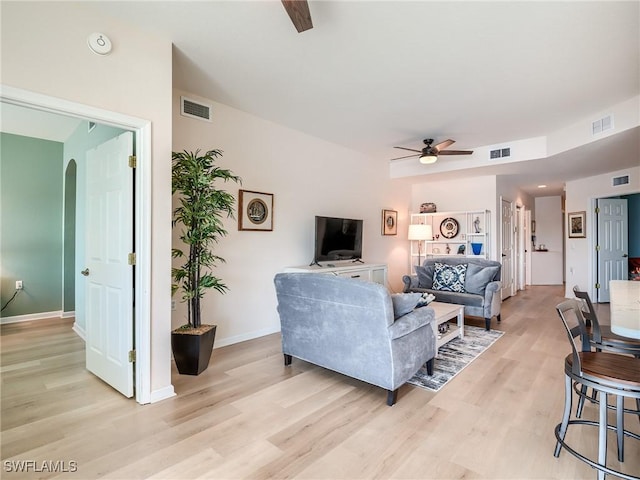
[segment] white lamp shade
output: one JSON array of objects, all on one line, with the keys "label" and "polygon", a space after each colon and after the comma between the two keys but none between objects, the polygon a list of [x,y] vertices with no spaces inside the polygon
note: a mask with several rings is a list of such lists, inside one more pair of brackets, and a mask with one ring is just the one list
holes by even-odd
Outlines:
[{"label": "white lamp shade", "polygon": [[431,225],[415,224],[410,224],[409,227],[408,236],[408,240],[432,240],[433,234]]}]

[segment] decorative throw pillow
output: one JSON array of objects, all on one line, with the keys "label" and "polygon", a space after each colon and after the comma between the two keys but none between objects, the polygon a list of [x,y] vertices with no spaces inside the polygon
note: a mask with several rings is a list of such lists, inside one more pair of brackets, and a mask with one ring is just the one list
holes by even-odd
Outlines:
[{"label": "decorative throw pillow", "polygon": [[395,294],[392,294],[391,297],[394,310],[394,320],[414,310],[418,302],[423,296],[419,293],[399,293]]},{"label": "decorative throw pillow", "polygon": [[476,264],[470,263],[467,269],[465,283],[465,291],[468,293],[484,295],[487,284],[493,280],[500,267],[498,266],[488,266],[484,267]]},{"label": "decorative throw pillow", "polygon": [[435,265],[433,279],[433,289],[435,290],[455,292],[461,293],[465,291],[465,276],[467,268],[467,264],[453,265],[448,265],[436,262]]},{"label": "decorative throw pillow", "polygon": [[421,288],[431,289],[433,284],[433,279],[434,267],[435,266],[431,265],[425,266],[415,266],[416,273],[418,277],[418,287]]}]

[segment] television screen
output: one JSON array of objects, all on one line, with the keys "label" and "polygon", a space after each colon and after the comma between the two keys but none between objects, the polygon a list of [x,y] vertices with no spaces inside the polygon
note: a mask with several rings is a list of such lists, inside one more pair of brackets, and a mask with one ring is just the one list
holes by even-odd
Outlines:
[{"label": "television screen", "polygon": [[362,242],[363,220],[329,217],[315,216],[315,247],[314,262],[359,259],[362,257]]}]

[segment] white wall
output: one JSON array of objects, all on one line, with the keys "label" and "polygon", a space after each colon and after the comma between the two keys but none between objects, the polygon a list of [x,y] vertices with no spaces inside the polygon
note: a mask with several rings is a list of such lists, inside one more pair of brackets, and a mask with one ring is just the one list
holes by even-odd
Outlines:
[{"label": "white wall", "polygon": [[[151,263],[152,276],[151,295],[151,393],[171,390],[170,315],[170,223],[171,197],[170,182],[172,53],[171,42],[167,39],[151,37],[103,15],[98,15],[79,3],[65,4],[50,2],[2,2],[2,84],[152,121],[152,216],[151,236],[152,240]],[[87,47],[87,36],[93,32],[102,32],[109,36],[113,44],[112,54],[103,57],[93,54]]]},{"label": "white wall", "polygon": [[[408,241],[403,233],[407,228],[411,190],[401,181],[390,181],[387,170],[361,154],[262,119],[222,104],[201,99],[213,105],[213,123],[181,116],[179,106],[180,94],[199,99],[195,93],[174,91],[173,151],[220,148],[224,153],[219,165],[242,177],[242,187],[227,183],[226,190],[237,194],[239,188],[274,194],[273,231],[238,231],[236,220],[227,220],[226,225],[229,235],[221,240],[216,252],[227,261],[214,271],[230,288],[224,296],[212,291],[203,300],[203,321],[218,324],[215,347],[279,331],[273,276],[287,266],[307,265],[313,260],[315,215],[339,216],[364,219],[363,257],[365,261],[388,263],[390,288],[401,291],[401,275],[406,274]],[[398,236],[381,236],[381,213],[384,208],[398,210]],[[173,327],[185,323],[186,310],[184,304],[179,302],[173,316]],[[179,233],[174,232],[174,243]]]},{"label": "white wall", "polygon": [[563,222],[562,197],[558,196],[550,196],[546,197],[539,197],[535,198],[535,215],[534,219],[536,222],[536,245],[544,244],[550,252],[562,252],[563,248]]},{"label": "white wall", "polygon": [[[594,199],[640,192],[640,166],[629,169],[572,181],[566,184],[565,212],[571,212],[586,211],[586,238],[567,238],[565,233],[566,251],[566,263],[565,267],[566,289],[565,296],[573,298],[572,287],[577,285],[586,290],[590,291],[595,283],[595,275],[592,261],[595,237],[593,203]],[[614,187],[612,185],[612,178],[622,175],[630,175],[630,184]]]},{"label": "white wall", "polygon": [[491,246],[490,259],[497,259],[497,245],[496,226],[498,222],[496,215],[496,176],[481,176],[473,178],[462,178],[454,180],[433,182],[427,181],[412,186],[411,212],[419,213],[420,204],[427,202],[432,202],[436,204],[438,212],[476,210],[491,210]]}]

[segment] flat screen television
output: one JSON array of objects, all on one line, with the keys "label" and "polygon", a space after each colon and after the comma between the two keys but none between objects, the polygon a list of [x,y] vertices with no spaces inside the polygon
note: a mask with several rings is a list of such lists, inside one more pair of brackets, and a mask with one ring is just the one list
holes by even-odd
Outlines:
[{"label": "flat screen television", "polygon": [[363,220],[320,216],[315,216],[315,244],[314,263],[323,261],[356,260],[362,257]]}]

